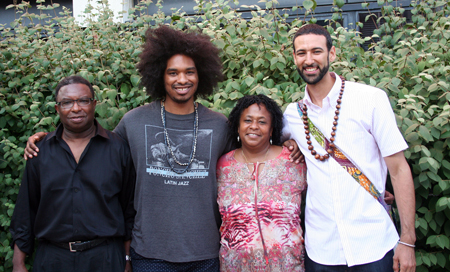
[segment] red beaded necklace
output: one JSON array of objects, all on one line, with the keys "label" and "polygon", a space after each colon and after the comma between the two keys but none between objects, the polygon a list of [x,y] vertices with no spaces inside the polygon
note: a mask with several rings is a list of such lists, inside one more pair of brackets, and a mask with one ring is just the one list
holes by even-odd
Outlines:
[{"label": "red beaded necklace", "polygon": [[333,143],[335,139],[338,121],[338,116],[340,111],[342,99],[343,91],[344,93],[345,81],[341,75],[340,77],[342,81],[340,92],[337,102],[335,114],[333,124],[330,141],[329,147],[327,150],[327,154],[323,155],[319,155],[314,149],[312,143],[309,129],[309,125],[307,113],[307,107],[304,103],[302,110],[303,116],[303,120],[308,148],[313,156],[318,160],[323,161],[328,159],[333,153],[333,149],[335,148],[335,144]]}]

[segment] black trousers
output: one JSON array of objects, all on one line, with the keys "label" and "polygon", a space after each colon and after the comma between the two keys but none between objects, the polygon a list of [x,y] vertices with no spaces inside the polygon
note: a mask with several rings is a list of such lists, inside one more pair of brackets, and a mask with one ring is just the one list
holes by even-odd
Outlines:
[{"label": "black trousers", "polygon": [[62,248],[45,241],[39,243],[35,257],[32,271],[35,272],[91,272],[123,272],[126,264],[125,257],[124,243],[122,238],[111,238],[99,245],[86,251],[78,252],[71,252],[67,249]]}]

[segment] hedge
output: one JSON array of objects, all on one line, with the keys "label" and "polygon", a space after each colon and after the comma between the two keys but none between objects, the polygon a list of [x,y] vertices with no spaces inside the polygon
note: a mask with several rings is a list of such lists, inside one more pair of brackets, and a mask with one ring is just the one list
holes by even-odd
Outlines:
[{"label": "hedge", "polygon": [[[238,9],[231,8],[228,1],[209,2],[197,0],[197,15],[189,16],[181,10],[174,10],[172,14],[162,13],[160,1],[155,4],[160,8],[156,14],[146,14],[151,1],[142,1],[133,9],[132,22],[114,23],[105,1],[100,9],[88,8],[86,12],[87,28],[78,26],[68,10],[50,17],[46,12],[52,12],[59,4],[44,5],[42,0],[38,1],[39,14],[28,13],[29,4],[25,2],[7,7],[15,9],[18,18],[9,25],[0,25],[0,264],[0,271],[12,271],[11,237],[8,230],[25,163],[22,157],[27,138],[35,132],[54,130],[59,119],[55,111],[53,91],[57,83],[65,76],[80,74],[94,84],[96,95],[99,101],[96,111],[97,118],[104,127],[112,130],[126,111],[152,101],[139,86],[140,77],[135,68],[146,28],[165,23],[177,29],[196,29],[208,34],[216,45],[222,49],[221,57],[223,61],[226,78],[212,96],[198,102],[227,116],[237,100],[244,95],[262,93],[275,99],[284,109],[287,104],[304,96],[304,84],[299,77],[292,58],[291,38],[296,29],[305,23],[317,21],[314,14],[314,0],[305,0],[302,5],[286,9],[277,9],[277,1],[263,1],[266,7],[252,6],[241,7],[251,11],[251,18],[244,19]],[[357,30],[343,28],[338,22],[344,1],[336,0],[333,9],[334,13],[326,28],[332,35],[337,51],[337,58],[330,68],[351,81],[357,81],[381,88],[387,92],[397,117],[398,124],[409,145],[405,154],[413,172],[416,192],[416,217],[415,224],[417,235],[416,249],[417,271],[450,271],[450,126],[449,122],[450,104],[450,7],[447,1],[413,1],[410,7],[400,7],[390,0],[378,0],[382,16],[369,15],[365,20],[376,20],[378,27],[371,37],[363,38]],[[288,12],[300,10],[304,14],[287,23]],[[412,20],[408,21],[404,15],[406,8],[411,10]],[[367,51],[363,49],[364,42],[372,42]]]}]

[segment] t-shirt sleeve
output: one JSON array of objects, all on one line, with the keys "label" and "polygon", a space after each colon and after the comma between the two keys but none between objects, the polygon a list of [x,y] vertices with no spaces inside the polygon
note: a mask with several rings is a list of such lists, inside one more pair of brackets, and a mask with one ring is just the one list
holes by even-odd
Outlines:
[{"label": "t-shirt sleeve", "polygon": [[226,145],[223,153],[221,155],[226,154],[231,151],[237,148],[234,144],[234,142],[231,138],[231,134],[230,129],[229,130],[227,125],[226,134]]},{"label": "t-shirt sleeve", "polygon": [[374,137],[376,141],[380,151],[383,157],[389,156],[409,148],[401,133],[397,125],[395,115],[391,106],[388,98],[385,92],[380,91],[374,93],[372,101],[373,105],[372,122],[372,130],[371,132]]},{"label": "t-shirt sleeve", "polygon": [[223,173],[222,172],[224,165],[226,161],[225,158],[226,154],[225,154],[221,156],[218,161],[216,167],[216,177],[218,181],[222,176]]},{"label": "t-shirt sleeve", "polygon": [[127,142],[127,136],[125,122],[126,116],[124,116],[120,121],[118,125],[114,128],[113,132],[120,136],[121,138]]}]

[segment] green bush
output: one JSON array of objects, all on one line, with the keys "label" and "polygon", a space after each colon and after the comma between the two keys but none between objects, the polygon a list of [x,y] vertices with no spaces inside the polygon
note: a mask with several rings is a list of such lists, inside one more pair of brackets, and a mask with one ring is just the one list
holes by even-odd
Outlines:
[{"label": "green bush", "polygon": [[[266,9],[255,6],[244,7],[251,9],[251,19],[247,20],[226,1],[209,2],[197,0],[197,16],[188,16],[178,9],[168,16],[161,11],[150,15],[145,12],[152,1],[143,1],[134,10],[133,21],[128,23],[114,23],[111,18],[111,11],[106,8],[98,10],[87,8],[86,18],[90,25],[85,28],[78,26],[67,10],[51,18],[45,13],[29,14],[27,3],[11,5],[16,11],[18,18],[8,26],[0,26],[0,253],[0,271],[11,271],[12,263],[11,237],[8,230],[25,163],[22,157],[26,139],[35,132],[54,130],[59,119],[55,113],[53,91],[57,83],[65,76],[80,74],[94,84],[98,103],[96,114],[99,121],[106,128],[113,129],[126,111],[152,101],[139,86],[140,77],[135,68],[145,31],[150,26],[167,23],[178,29],[198,29],[209,35],[221,50],[226,78],[213,95],[200,101],[203,105],[228,115],[236,100],[244,95],[263,93],[275,99],[284,109],[287,104],[303,97],[304,83],[300,80],[292,58],[291,36],[307,19],[315,22],[314,13],[315,1],[303,0],[303,6],[291,7],[292,12],[300,8],[306,15],[287,23],[288,9],[276,9],[277,1],[265,1]],[[343,28],[338,22],[343,1],[337,0],[333,9],[335,13],[327,28],[332,35],[337,51],[337,58],[331,69],[349,80],[363,82],[383,89],[388,93],[400,127],[410,147],[405,154],[413,171],[416,193],[417,271],[435,271],[450,270],[450,126],[449,122],[450,102],[450,8],[448,2],[431,0],[411,2],[412,21],[408,22],[403,15],[406,10],[391,1],[378,0],[382,10],[382,16],[377,18],[378,26],[372,37],[362,38],[356,30]],[[39,9],[53,11],[57,4],[46,6],[37,1]],[[372,40],[369,50],[364,51],[361,44]],[[93,14],[98,14],[98,20],[94,20]]]}]

